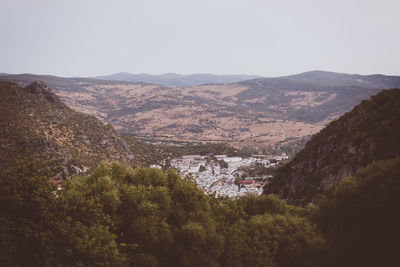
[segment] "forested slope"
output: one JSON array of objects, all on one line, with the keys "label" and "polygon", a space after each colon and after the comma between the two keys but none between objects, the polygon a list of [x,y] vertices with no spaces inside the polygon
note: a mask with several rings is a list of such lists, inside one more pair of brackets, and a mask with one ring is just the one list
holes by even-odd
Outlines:
[{"label": "forested slope", "polygon": [[340,179],[353,174],[362,167],[373,161],[390,159],[400,154],[400,89],[385,90],[368,100],[364,100],[351,111],[345,114],[340,118],[332,122],[312,138],[300,152],[287,164],[276,170],[274,177],[264,189],[265,194],[274,193],[291,203],[306,204],[314,200],[318,193],[322,193],[323,189],[328,186],[337,183]]},{"label": "forested slope", "polygon": [[94,167],[102,160],[117,160],[127,163],[133,163],[134,155],[122,136],[111,125],[106,125],[93,116],[74,111],[66,105],[42,82],[34,82],[27,87],[23,88],[12,82],[0,82],[0,149],[0,171],[3,171],[19,159],[27,157],[38,157],[50,161],[52,173],[58,179],[64,179],[68,176],[77,172],[78,167],[81,171],[85,168]]}]

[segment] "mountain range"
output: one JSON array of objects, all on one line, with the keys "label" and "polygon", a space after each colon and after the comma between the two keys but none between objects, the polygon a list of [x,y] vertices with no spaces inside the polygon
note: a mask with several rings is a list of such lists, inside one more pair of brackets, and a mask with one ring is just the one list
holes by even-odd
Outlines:
[{"label": "mountain range", "polygon": [[257,78],[261,78],[261,76],[253,75],[225,75],[203,74],[199,74],[183,75],[174,73],[170,73],[158,75],[147,74],[145,73],[139,74],[135,74],[123,72],[113,74],[104,76],[93,77],[97,79],[119,81],[140,82],[144,82],[154,84],[169,86],[195,86],[205,84],[223,84],[236,82],[246,80]]}]

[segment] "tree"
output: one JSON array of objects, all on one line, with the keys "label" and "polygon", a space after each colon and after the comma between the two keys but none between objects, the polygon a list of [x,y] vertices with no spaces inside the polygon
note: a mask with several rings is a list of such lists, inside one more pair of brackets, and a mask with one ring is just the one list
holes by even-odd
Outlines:
[{"label": "tree", "polygon": [[124,266],[129,265],[152,266],[325,266],[325,242],[315,225],[308,218],[308,209],[298,208],[288,205],[273,195],[247,196],[238,199],[210,196],[201,191],[190,178],[181,178],[175,170],[165,171],[147,168],[132,169],[118,163],[102,163],[87,175],[78,175],[68,178],[62,191],[58,191],[49,183],[46,169],[37,162],[26,161],[0,178],[0,201],[1,245],[0,260],[7,265],[26,265],[55,266],[59,265],[80,266]]},{"label": "tree", "polygon": [[29,160],[25,159],[20,161],[16,167],[8,169],[6,173],[0,174],[0,241],[0,262],[5,265],[9,266],[22,265],[26,266],[30,265],[45,266],[50,265],[55,253],[55,247],[54,242],[57,231],[56,216],[56,198],[53,192],[56,188],[47,182],[50,171],[43,162],[36,160]]},{"label": "tree", "polygon": [[87,176],[78,175],[70,178],[64,183],[64,188],[59,194],[57,201],[59,208],[59,227],[58,246],[66,248],[57,253],[57,258],[60,263],[69,265],[98,266],[118,266],[126,263],[126,257],[120,250],[116,235],[113,231],[115,227],[115,221],[118,221],[117,211],[121,203],[118,185],[118,181],[122,180],[125,176],[129,174],[127,169],[121,165],[115,163],[111,165],[107,163],[102,163]]},{"label": "tree", "polygon": [[397,210],[400,202],[400,157],[390,160],[371,163],[366,168],[361,170],[354,176],[344,179],[337,185],[326,190],[314,212],[314,219],[324,232],[332,249],[332,261],[334,266],[353,266],[357,265],[368,266],[397,266],[397,244],[400,237],[399,225],[400,221]]}]

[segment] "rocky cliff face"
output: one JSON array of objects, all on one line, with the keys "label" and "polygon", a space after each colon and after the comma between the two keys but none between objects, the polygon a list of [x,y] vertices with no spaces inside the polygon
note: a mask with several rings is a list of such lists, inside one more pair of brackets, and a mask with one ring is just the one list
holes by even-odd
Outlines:
[{"label": "rocky cliff face", "polygon": [[3,170],[9,166],[15,164],[17,160],[27,157],[37,156],[49,161],[55,179],[60,181],[69,175],[85,170],[97,164],[103,160],[116,160],[130,164],[134,162],[134,157],[130,148],[126,143],[123,136],[110,125],[106,125],[93,116],[74,111],[66,105],[42,82],[34,82],[24,88],[10,82],[0,82],[1,101],[0,106],[0,151],[0,170]]},{"label": "rocky cliff face", "polygon": [[383,91],[360,104],[337,120],[332,122],[308,142],[305,148],[298,153],[290,162],[276,171],[276,175],[264,189],[265,194],[273,193],[277,194],[291,203],[304,205],[315,200],[325,187],[336,183],[341,179],[353,174],[362,167],[373,161],[392,158],[400,154],[400,89],[392,89]]}]

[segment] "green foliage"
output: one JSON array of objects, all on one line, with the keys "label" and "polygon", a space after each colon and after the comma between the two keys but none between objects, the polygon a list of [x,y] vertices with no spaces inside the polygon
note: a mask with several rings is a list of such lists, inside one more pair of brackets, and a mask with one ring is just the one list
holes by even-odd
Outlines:
[{"label": "green foliage", "polygon": [[273,214],[285,214],[288,210],[288,206],[275,195],[262,195],[260,196],[250,195],[245,197],[238,200],[238,202],[242,204],[246,213],[251,216],[257,215],[261,215],[266,213]]},{"label": "green foliage", "polygon": [[90,225],[96,223],[100,223],[104,224],[110,221],[110,216],[114,215],[120,203],[117,184],[110,177],[111,171],[108,165],[103,163],[88,176],[77,176],[72,179],[68,179],[64,184],[64,190],[61,191],[59,201],[64,207],[68,215],[76,219],[78,219],[86,225]]},{"label": "green foliage", "polygon": [[118,163],[102,163],[88,175],[71,177],[64,184],[64,189],[56,193],[47,180],[48,171],[41,162],[23,161],[15,168],[2,175],[0,180],[1,200],[0,260],[6,265],[28,265],[49,266],[57,265],[84,266],[309,266],[395,266],[397,244],[400,233],[398,226],[400,222],[396,213],[400,198],[400,157],[392,160],[374,163],[326,191],[317,205],[304,208],[289,205],[274,195],[250,196],[234,199],[206,195],[188,178],[183,179],[173,170],[164,171],[146,168],[133,169]]},{"label": "green foliage", "polygon": [[53,229],[57,227],[54,221],[54,213],[56,212],[55,195],[51,192],[55,189],[47,182],[49,171],[42,162],[23,160],[15,167],[0,175],[0,249],[0,260],[1,264],[7,266],[24,265],[49,266],[55,253],[54,234]]},{"label": "green foliage", "polygon": [[307,219],[289,215],[267,214],[254,216],[250,219],[247,228],[247,234],[248,244],[250,248],[246,256],[250,256],[249,265],[256,266],[265,266],[269,264],[279,266],[320,266],[324,259],[320,259],[325,245],[322,236],[316,234],[315,225],[311,224]]},{"label": "green foliage", "polygon": [[236,200],[225,198],[216,199],[211,201],[214,214],[219,224],[220,231],[223,233],[225,243],[224,250],[220,258],[220,262],[222,266],[323,266],[326,262],[327,255],[326,245],[323,237],[315,224],[309,221],[307,213],[304,209],[293,207],[287,204],[273,195],[267,195],[257,196],[249,195]]},{"label": "green foliage", "polygon": [[153,169],[147,168],[137,168],[133,174],[127,182],[135,185],[154,186],[166,186],[167,184],[167,180],[163,171],[158,169],[152,168]]},{"label": "green foliage", "polygon": [[1,195],[0,201],[1,205],[0,221],[2,225],[0,233],[1,237],[0,261],[7,266],[51,266],[55,265],[88,266],[115,266],[124,263],[124,258],[120,253],[114,235],[110,230],[111,221],[108,213],[112,213],[115,209],[115,202],[119,202],[108,178],[100,175],[100,171],[95,172],[89,177],[78,176],[65,183],[65,188],[59,195],[48,181],[50,171],[39,162],[23,160],[14,168],[1,175],[0,185]]},{"label": "green foliage", "polygon": [[397,258],[398,241],[400,237],[400,220],[397,213],[400,200],[400,156],[395,159],[371,163],[366,168],[359,171],[355,176],[344,179],[337,186],[327,189],[314,211],[314,219],[325,233],[333,251],[332,260],[335,266],[396,266]]},{"label": "green foliage", "polygon": [[61,222],[60,228],[57,234],[56,246],[64,249],[56,253],[55,258],[56,262],[62,265],[79,266],[116,266],[123,265],[126,259],[121,255],[117,242],[116,244],[115,236],[110,230],[108,226],[101,224],[93,224],[89,226],[85,225],[79,221],[75,220],[68,216],[66,219]]}]

